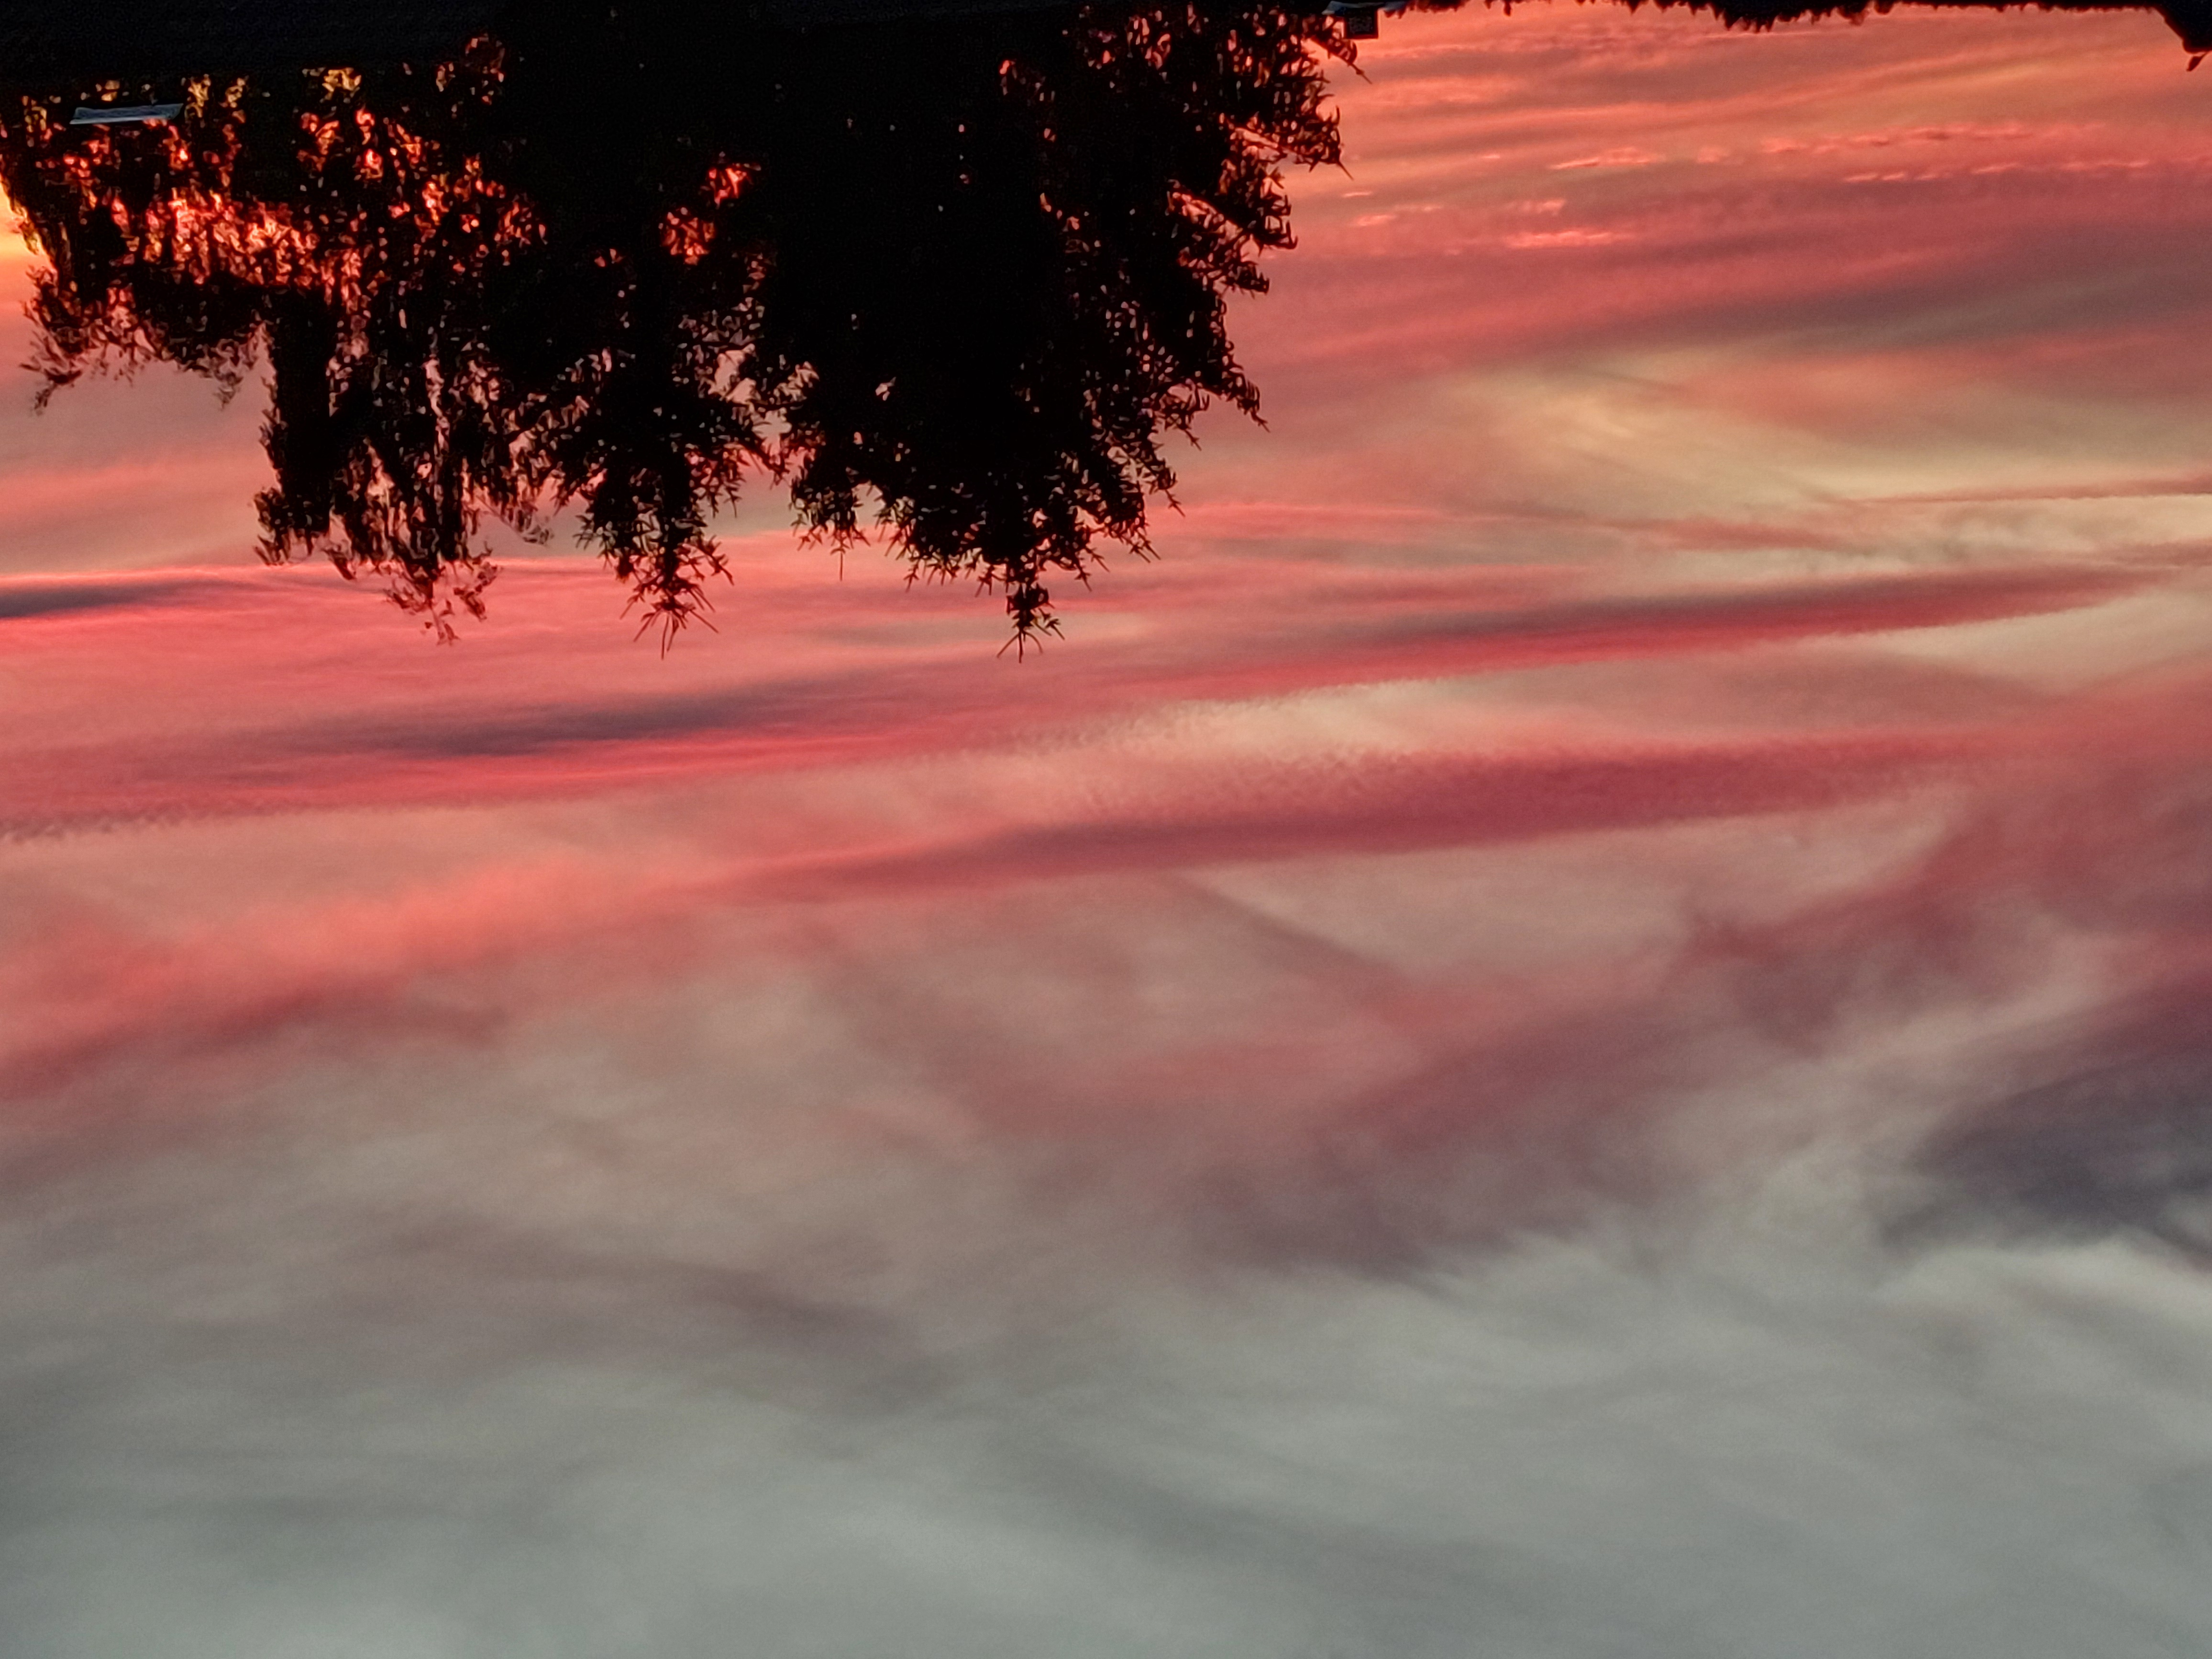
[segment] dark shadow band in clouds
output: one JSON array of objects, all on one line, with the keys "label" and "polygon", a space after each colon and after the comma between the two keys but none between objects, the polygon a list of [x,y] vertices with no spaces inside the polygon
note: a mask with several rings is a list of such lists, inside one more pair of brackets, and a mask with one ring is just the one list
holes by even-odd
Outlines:
[{"label": "dark shadow band in clouds", "polygon": [[2091,1237],[2121,1230],[2148,1234],[2195,1255],[2212,1260],[2212,1063],[2200,1043],[2180,1052],[2159,1048],[1999,1100],[1944,1125],[1923,1150],[1917,1170],[1935,1191],[1892,1224],[1893,1236],[1903,1244],[1953,1234],[1986,1231]]},{"label": "dark shadow band in clouds", "polygon": [[198,585],[188,575],[143,578],[102,577],[76,580],[31,580],[0,581],[0,622],[99,611],[112,611],[157,606],[186,597]]},{"label": "dark shadow band in clouds", "polygon": [[[1741,593],[1702,592],[1472,611],[1405,602],[1320,635],[1309,655],[1296,634],[1255,641],[1252,677],[1234,683],[1237,695],[1264,697],[1372,678],[1418,679],[1463,672],[1492,672],[1607,659],[1653,657],[2034,616],[2100,603],[2148,585],[2166,572],[2067,567],[2045,570],[1982,570],[1826,583]],[[404,719],[302,734],[301,754],[340,747],[354,755],[450,760],[556,754],[565,750],[742,735],[763,743],[856,736],[886,722],[915,738],[933,699],[921,669],[890,672],[872,686],[865,675],[816,675],[721,690],[588,704],[560,703],[437,725]],[[1136,695],[1168,702],[1215,690],[1207,672],[1162,664],[1133,676],[1109,649],[1104,670],[1080,663],[1054,690],[1080,684],[1086,707],[1110,706],[1113,680]],[[949,660],[935,665],[933,678],[964,681],[970,665]],[[1066,713],[1049,696],[1041,711],[1048,720]]]},{"label": "dark shadow band in clouds", "polygon": [[[373,695],[383,683],[354,659],[390,649],[380,629],[365,627],[304,661],[274,626],[272,611],[295,595],[211,580],[189,626],[208,631],[191,660],[221,663],[221,675],[185,678],[173,688],[177,708],[207,709],[189,732],[70,747],[41,745],[35,720],[0,744],[0,833],[33,834],[149,818],[520,799],[680,775],[808,768],[958,750],[1193,700],[1261,700],[1340,686],[1744,649],[1817,638],[1966,624],[2090,606],[2153,585],[2167,570],[2060,567],[1972,571],[1469,610],[1465,583],[1388,577],[1364,584],[1316,577],[1281,592],[1225,590],[1249,617],[1248,636],[1226,649],[1207,632],[1211,600],[1188,593],[1133,637],[1068,646],[1042,665],[1003,664],[966,641],[726,684],[662,692],[563,695],[537,648],[493,662],[458,646],[362,713],[332,714],[323,689],[356,675]],[[160,653],[176,622],[140,611],[193,590],[184,582],[41,584],[53,607],[106,610],[70,646],[77,664]],[[271,710],[313,711],[272,725]]]}]

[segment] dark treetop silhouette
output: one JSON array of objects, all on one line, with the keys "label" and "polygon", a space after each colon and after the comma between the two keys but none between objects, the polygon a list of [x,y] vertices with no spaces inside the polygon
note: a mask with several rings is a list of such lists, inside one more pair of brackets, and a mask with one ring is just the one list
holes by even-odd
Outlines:
[{"label": "dark treetop silhouette", "polygon": [[[896,10],[897,0],[781,0],[767,9],[545,3],[495,15],[486,0],[420,0],[391,12],[343,69],[280,67],[287,27],[299,52],[334,48],[331,7],[264,0],[269,29],[191,36],[192,6],[166,7],[133,74],[100,75],[60,36],[24,53],[45,83],[0,98],[0,175],[47,268],[33,302],[47,396],[92,368],[171,361],[234,388],[259,361],[272,382],[264,437],[276,480],[258,500],[268,559],[325,554],[347,574],[373,571],[441,635],[483,605],[486,513],[532,536],[565,504],[665,638],[700,611],[720,560],[708,526],[750,477],[781,482],[810,532],[846,545],[872,515],[916,572],[969,575],[1003,592],[1018,641],[1054,627],[1047,578],[1085,575],[1104,545],[1146,550],[1147,500],[1174,484],[1161,445],[1213,400],[1257,410],[1224,327],[1228,297],[1263,289],[1258,255],[1291,242],[1283,169],[1335,161],[1337,129],[1322,96],[1328,58],[1350,56],[1340,21],[1271,4],[978,12],[803,28],[811,9]],[[71,107],[181,98],[173,124],[72,128]],[[1863,6],[1778,0],[1685,0],[1744,22]],[[0,43],[27,26],[0,6]],[[2193,15],[2167,14],[2194,49]]]},{"label": "dark treetop silhouette", "polygon": [[483,605],[482,514],[539,534],[549,507],[574,502],[583,530],[665,631],[695,615],[720,561],[707,525],[750,473],[781,480],[809,530],[848,543],[872,510],[917,570],[972,575],[1002,591],[1019,637],[1051,627],[1048,574],[1085,574],[1103,542],[1144,550],[1146,497],[1174,482],[1160,444],[1212,399],[1255,408],[1224,329],[1226,297],[1262,287],[1255,255],[1290,241],[1282,164],[1332,161],[1338,150],[1322,82],[1334,26],[1269,7],[987,16],[873,25],[864,52],[840,31],[810,33],[605,6],[544,8],[434,63],[187,82],[174,124],[71,129],[69,94],[11,99],[0,167],[28,234],[50,262],[33,302],[49,393],[93,367],[171,361],[234,386],[260,356],[273,383],[264,437],[276,481],[258,501],[270,560],[325,552],[346,572],[374,571],[441,631]]}]

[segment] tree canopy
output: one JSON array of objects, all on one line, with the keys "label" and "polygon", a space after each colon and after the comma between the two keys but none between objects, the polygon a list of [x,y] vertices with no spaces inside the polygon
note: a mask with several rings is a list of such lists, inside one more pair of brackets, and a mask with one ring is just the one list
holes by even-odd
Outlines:
[{"label": "tree canopy", "polygon": [[781,29],[733,13],[704,23],[691,7],[545,4],[434,63],[191,80],[171,124],[71,128],[66,94],[21,94],[0,111],[0,175],[46,266],[33,306],[49,394],[91,370],[171,362],[234,389],[260,366],[270,386],[264,436],[276,479],[258,501],[266,558],[316,556],[387,579],[396,599],[442,631],[484,605],[487,515],[536,537],[563,505],[665,637],[698,613],[720,562],[710,519],[753,482],[781,484],[807,532],[842,547],[876,527],[916,572],[973,577],[1002,594],[1018,638],[1054,628],[1049,580],[1085,577],[1106,548],[1146,549],[1146,505],[1174,488],[1164,443],[1212,402],[1256,410],[1225,329],[1229,298],[1265,288],[1258,257],[1291,242],[1284,169],[1334,161],[1338,134],[1323,90],[1328,57],[1347,55],[1336,24],[1271,5],[1182,5],[877,22],[860,31]]}]

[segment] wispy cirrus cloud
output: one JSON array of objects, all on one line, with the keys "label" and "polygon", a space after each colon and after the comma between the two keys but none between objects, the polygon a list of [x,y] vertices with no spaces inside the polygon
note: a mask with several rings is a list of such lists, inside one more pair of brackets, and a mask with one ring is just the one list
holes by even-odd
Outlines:
[{"label": "wispy cirrus cloud", "polygon": [[[1134,717],[1191,700],[1271,698],[1332,686],[1677,656],[2043,614],[2100,604],[2159,580],[2156,567],[1990,569],[1686,592],[1537,596],[1565,577],[1344,576],[1243,565],[1216,579],[1129,595],[1128,630],[1027,666],[995,660],[965,629],[951,642],[890,634],[862,648],[813,641],[820,614],[775,621],[775,594],[750,596],[769,633],[686,653],[680,675],[617,637],[594,653],[558,636],[566,671],[553,676],[528,640],[495,655],[471,644],[441,651],[404,638],[387,614],[329,581],[219,577],[24,584],[0,590],[0,614],[15,607],[18,661],[31,668],[22,720],[0,747],[8,820],[17,833],[160,817],[514,798],[685,775],[822,766],[1004,744],[1028,732]],[[509,577],[521,603],[589,600],[595,574],[550,568]],[[128,699],[109,733],[70,737],[64,713],[96,686]],[[1216,620],[1234,615],[1238,636],[1224,638]]]}]

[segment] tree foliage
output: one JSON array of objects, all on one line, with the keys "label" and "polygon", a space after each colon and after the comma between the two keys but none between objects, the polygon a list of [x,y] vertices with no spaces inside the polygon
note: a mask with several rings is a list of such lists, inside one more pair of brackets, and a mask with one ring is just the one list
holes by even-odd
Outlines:
[{"label": "tree foliage", "polygon": [[699,614],[720,562],[711,521],[751,481],[780,483],[808,532],[842,549],[876,527],[915,572],[975,578],[1002,593],[1018,639],[1053,629],[1049,578],[1085,578],[1107,546],[1146,550],[1146,507],[1175,484],[1163,442],[1216,401],[1253,414],[1258,401],[1226,333],[1231,297],[1264,289],[1259,256],[1291,244],[1284,169],[1336,161],[1337,128],[1322,92],[1328,57],[1347,55],[1334,23],[1269,5],[1167,4],[793,31],[676,6],[617,7],[539,5],[440,63],[192,82],[176,122],[138,128],[70,128],[65,96],[22,97],[0,112],[0,177],[46,264],[33,307],[48,394],[91,370],[169,362],[235,389],[260,368],[270,387],[264,438],[276,477],[258,503],[268,559],[326,556],[348,574],[372,572],[441,634],[484,605],[486,515],[537,537],[564,505],[665,637]]}]

